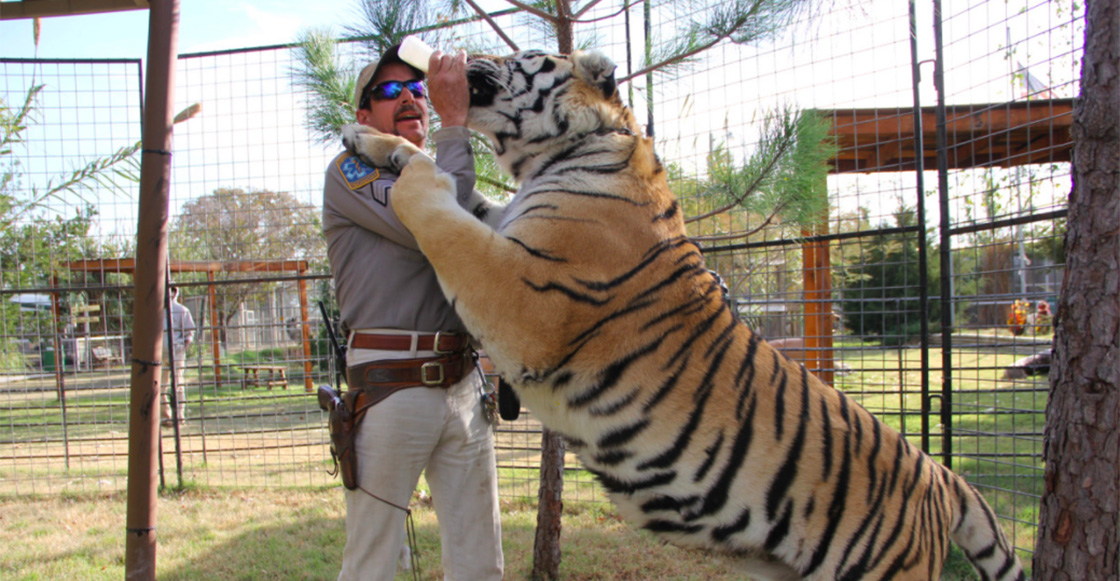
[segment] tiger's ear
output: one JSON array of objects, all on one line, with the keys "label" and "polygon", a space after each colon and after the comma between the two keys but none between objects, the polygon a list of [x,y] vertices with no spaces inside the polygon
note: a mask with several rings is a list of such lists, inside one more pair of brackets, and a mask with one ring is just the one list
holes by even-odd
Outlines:
[{"label": "tiger's ear", "polygon": [[617,91],[617,84],[614,74],[616,67],[615,63],[600,51],[591,51],[586,53],[578,52],[573,55],[576,74],[586,82],[595,87],[609,100]]}]

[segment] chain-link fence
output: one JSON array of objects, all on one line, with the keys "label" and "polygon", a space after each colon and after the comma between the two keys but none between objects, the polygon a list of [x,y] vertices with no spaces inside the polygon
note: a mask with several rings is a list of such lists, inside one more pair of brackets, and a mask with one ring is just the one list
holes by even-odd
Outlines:
[{"label": "chain-link fence", "polygon": [[[977,2],[953,5],[935,20],[933,5],[881,1],[816,12],[761,46],[717,45],[691,71],[626,82],[621,91],[656,137],[659,154],[672,166],[673,186],[688,208],[703,209],[713,162],[746,159],[757,149],[767,113],[791,106],[826,119],[838,147],[826,184],[829,212],[815,224],[791,224],[748,209],[690,223],[711,267],[723,274],[743,320],[981,488],[1022,550],[1032,548],[1041,483],[1041,445],[1052,315],[1061,277],[1072,99],[1076,95],[1082,27],[1077,3]],[[162,475],[166,485],[231,486],[333,486],[324,417],[310,391],[334,377],[319,303],[334,312],[319,215],[323,171],[341,146],[317,142],[306,127],[306,96],[292,84],[295,50],[286,46],[181,56],[177,64],[177,107],[201,104],[201,113],[175,127],[168,271],[197,325],[196,340],[180,365],[186,390],[185,423],[162,430]],[[0,93],[9,116],[30,98],[33,109],[3,159],[5,197],[41,201],[26,211],[5,214],[0,253],[0,494],[48,494],[125,489],[136,185],[126,179],[128,161],[93,169],[87,166],[139,141],[141,62],[3,59]],[[498,458],[503,496],[535,498],[540,430],[529,414],[498,429]],[[604,24],[583,41],[608,53],[628,75],[644,42],[641,10],[633,10],[629,23]],[[476,21],[449,26],[448,43],[504,53],[490,29]],[[602,500],[593,480],[571,458],[566,493],[571,499]],[[495,17],[526,47],[552,49],[508,11]],[[651,38],[680,24],[689,14],[667,3],[649,24]],[[91,187],[53,190],[83,172],[95,174]],[[368,55],[358,42],[343,45],[357,67]],[[602,5],[586,17],[609,16],[620,8]]]}]

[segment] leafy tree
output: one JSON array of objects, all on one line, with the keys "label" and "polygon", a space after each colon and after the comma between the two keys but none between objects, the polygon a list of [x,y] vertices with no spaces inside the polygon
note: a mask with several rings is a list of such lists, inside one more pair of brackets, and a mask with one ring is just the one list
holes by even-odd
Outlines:
[{"label": "leafy tree", "polygon": [[[286,192],[254,191],[220,187],[211,194],[201,196],[185,203],[174,222],[169,243],[169,252],[173,260],[205,260],[229,262],[246,262],[268,260],[314,259],[325,255],[325,243],[321,235],[321,218],[313,207],[299,202],[292,194]],[[223,340],[225,336],[225,327],[237,313],[242,303],[251,297],[263,297],[275,288],[276,283],[247,282],[223,286],[214,307],[221,318]],[[246,277],[237,273],[230,273],[232,277]]]},{"label": "leafy tree", "polygon": [[87,203],[93,202],[85,196],[94,190],[99,192],[125,193],[126,182],[139,182],[139,161],[133,157],[140,147],[140,142],[120,148],[111,155],[91,161],[67,175],[52,178],[43,186],[31,186],[27,191],[19,191],[18,178],[20,172],[18,160],[13,159],[13,145],[24,142],[24,134],[33,121],[35,102],[44,85],[34,85],[28,92],[22,104],[14,108],[0,98],[0,158],[3,168],[0,174],[0,231],[4,231],[20,220],[28,217],[43,209],[45,201],[54,200],[66,201],[65,194],[70,194]]},{"label": "leafy tree", "polygon": [[[842,308],[844,325],[852,332],[866,340],[876,336],[883,344],[900,344],[920,334],[921,322],[921,311],[918,304],[920,277],[918,237],[913,233],[888,233],[875,236],[865,243],[847,247],[847,252],[841,254],[841,265],[834,274],[840,281],[841,298],[839,302]],[[894,228],[908,228],[917,225],[914,209],[903,207],[894,214]],[[931,271],[928,278],[929,297],[937,294],[939,277],[936,261],[930,261]],[[940,303],[930,300],[929,309],[931,326],[940,320]],[[935,255],[931,246],[926,255]]]},{"label": "leafy tree", "polygon": [[[52,274],[65,281],[70,274],[60,267],[63,262],[97,255],[120,249],[113,241],[101,242],[89,234],[98,213],[93,203],[97,195],[127,193],[127,183],[139,181],[139,166],[134,154],[139,150],[140,142],[120,148],[108,156],[86,162],[71,173],[53,177],[45,184],[26,187],[21,183],[22,166],[15,147],[26,142],[26,132],[36,121],[36,104],[44,85],[33,83],[21,102],[14,106],[0,97],[0,288],[14,289],[50,286]],[[5,294],[0,311],[0,365],[7,367],[19,364],[12,345],[13,338],[28,336],[52,336],[55,330],[49,312],[25,313],[8,301]],[[76,206],[72,217],[46,207],[49,201],[63,202],[64,206]],[[90,302],[101,298],[93,294],[74,298],[79,301]]]},{"label": "leafy tree", "polygon": [[[4,288],[14,289],[49,287],[52,282],[52,274],[61,275],[67,274],[59,269],[61,262],[82,258],[90,240],[87,236],[92,220],[96,213],[92,206],[86,206],[70,218],[55,217],[8,227],[0,233],[0,284]],[[53,338],[55,332],[51,312],[47,310],[24,311],[7,299],[8,295],[0,295],[3,299],[3,339],[23,338],[32,340]],[[3,341],[6,350],[12,347],[7,341]]]}]

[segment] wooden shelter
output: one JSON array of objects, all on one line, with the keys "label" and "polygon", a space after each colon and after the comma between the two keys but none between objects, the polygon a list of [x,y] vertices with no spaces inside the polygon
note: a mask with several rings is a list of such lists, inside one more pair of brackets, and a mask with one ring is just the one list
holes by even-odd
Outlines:
[{"label": "wooden shelter", "polygon": [[[949,169],[993,167],[1011,167],[1020,165],[1070,161],[1073,143],[1071,134],[1073,99],[1029,100],[1002,103],[946,106],[947,163]],[[914,171],[916,162],[915,117],[913,108],[819,110],[820,115],[832,122],[830,133],[837,141],[839,151],[832,161],[833,173]],[[924,168],[937,168],[936,108],[926,107],[921,109],[921,119]]]},{"label": "wooden shelter", "polygon": [[[1071,161],[1072,146],[1073,99],[1049,99],[966,105],[946,106],[946,136],[947,168],[954,169],[1013,166]],[[936,107],[920,109],[920,119],[913,108],[886,108],[817,110],[818,114],[832,122],[830,134],[836,141],[838,152],[831,161],[831,174],[916,171],[919,150],[916,127],[921,127],[921,157],[925,170],[937,169]],[[835,365],[833,356],[830,258],[827,220],[803,235],[811,239],[802,246],[805,308],[804,341],[805,365],[831,385]]]},{"label": "wooden shelter", "polygon": [[[215,380],[220,382],[222,373],[219,336],[221,324],[215,307],[217,296],[216,291],[217,273],[245,272],[294,272],[298,274],[297,282],[299,290],[302,350],[303,348],[305,391],[313,392],[309,324],[309,315],[306,281],[302,276],[309,270],[306,260],[241,261],[172,261],[168,262],[169,273],[205,273],[208,281],[208,294],[211,306],[209,310]],[[76,272],[88,272],[135,275],[136,261],[132,258],[116,258],[73,261],[61,264],[63,268]],[[53,311],[57,319],[59,311],[57,307],[59,291],[52,293],[54,305]]]}]

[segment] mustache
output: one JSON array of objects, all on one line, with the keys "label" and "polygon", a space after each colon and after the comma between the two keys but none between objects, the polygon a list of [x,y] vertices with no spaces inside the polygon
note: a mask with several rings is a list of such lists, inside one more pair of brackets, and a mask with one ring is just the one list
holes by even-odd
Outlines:
[{"label": "mustache", "polygon": [[409,113],[413,113],[422,118],[423,116],[423,111],[419,107],[419,106],[413,103],[405,103],[398,107],[394,114],[394,119],[399,118],[402,114]]}]

